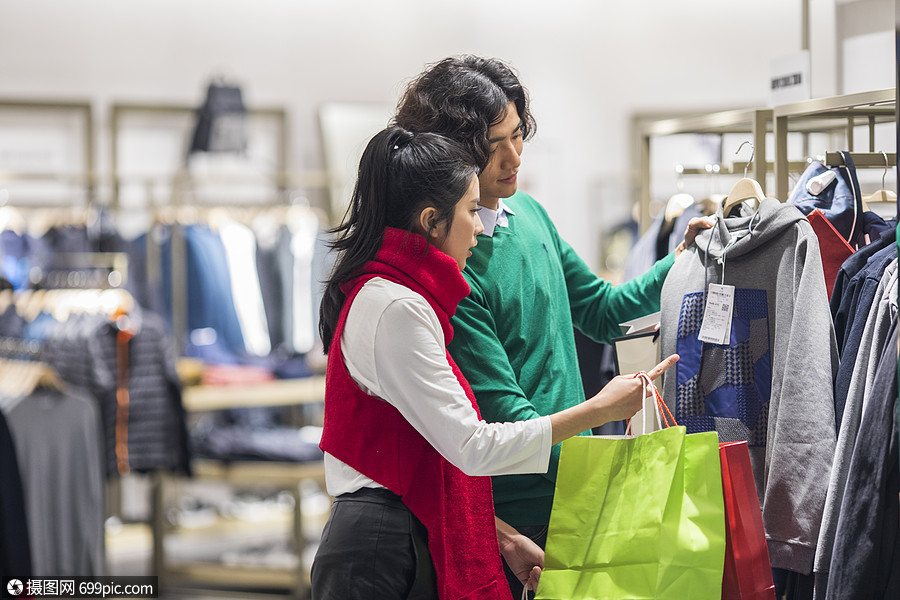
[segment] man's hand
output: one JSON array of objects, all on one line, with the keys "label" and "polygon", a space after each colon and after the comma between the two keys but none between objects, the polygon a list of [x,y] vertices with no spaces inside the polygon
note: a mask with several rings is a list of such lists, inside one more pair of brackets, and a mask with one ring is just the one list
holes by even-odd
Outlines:
[{"label": "man's hand", "polygon": [[704,217],[694,217],[689,222],[682,241],[677,247],[675,251],[675,258],[677,259],[685,249],[693,243],[697,235],[703,230],[713,227],[715,222],[712,218]]},{"label": "man's hand", "polygon": [[521,534],[503,521],[495,517],[500,552],[509,568],[528,590],[536,590],[543,565],[544,552],[536,543],[526,536]]}]

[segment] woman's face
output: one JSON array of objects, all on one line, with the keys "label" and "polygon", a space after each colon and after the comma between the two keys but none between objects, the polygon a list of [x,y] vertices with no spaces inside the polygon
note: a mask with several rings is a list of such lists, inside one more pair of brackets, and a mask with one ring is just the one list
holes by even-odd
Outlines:
[{"label": "woman's face", "polygon": [[470,249],[478,244],[476,236],[485,231],[478,214],[479,190],[479,181],[477,176],[473,175],[468,189],[461,199],[457,202],[452,223],[449,228],[445,225],[439,228],[434,245],[439,249],[456,260],[461,271],[465,267],[467,258],[472,255]]}]

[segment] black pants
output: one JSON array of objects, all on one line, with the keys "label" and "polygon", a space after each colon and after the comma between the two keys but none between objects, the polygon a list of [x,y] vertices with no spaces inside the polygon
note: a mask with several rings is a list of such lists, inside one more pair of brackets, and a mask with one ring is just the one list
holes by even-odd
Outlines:
[{"label": "black pants", "polygon": [[335,498],[311,571],[312,600],[438,600],[434,567],[427,544],[427,530],[402,502],[400,497],[388,490],[364,488],[356,492],[341,495]]},{"label": "black pants", "polygon": [[[544,525],[542,526],[526,526],[516,527],[517,531],[530,539],[543,549],[545,549],[548,531],[548,526]],[[504,571],[514,600],[519,600],[522,596],[524,586],[509,568],[504,559],[503,564]]]}]

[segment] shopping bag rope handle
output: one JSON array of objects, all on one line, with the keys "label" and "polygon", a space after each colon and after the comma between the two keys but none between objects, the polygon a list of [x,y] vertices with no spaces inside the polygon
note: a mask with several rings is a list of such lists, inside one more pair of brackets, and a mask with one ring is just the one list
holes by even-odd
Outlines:
[{"label": "shopping bag rope handle", "polygon": [[666,428],[674,426],[677,426],[677,422],[664,401],[655,385],[647,372],[642,371],[637,373],[632,377],[636,378],[640,378],[649,388],[653,390],[658,411],[661,416]]}]

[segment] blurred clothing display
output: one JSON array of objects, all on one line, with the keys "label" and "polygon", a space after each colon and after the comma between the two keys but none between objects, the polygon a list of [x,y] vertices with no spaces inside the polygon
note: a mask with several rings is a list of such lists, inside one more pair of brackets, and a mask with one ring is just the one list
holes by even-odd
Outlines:
[{"label": "blurred clothing display", "polygon": [[84,576],[104,574],[103,550],[104,546],[104,483],[99,415],[95,400],[84,392],[72,387],[64,391],[41,388],[24,397],[15,398],[0,396],[0,408],[9,424],[22,481],[32,572],[36,576]]}]

